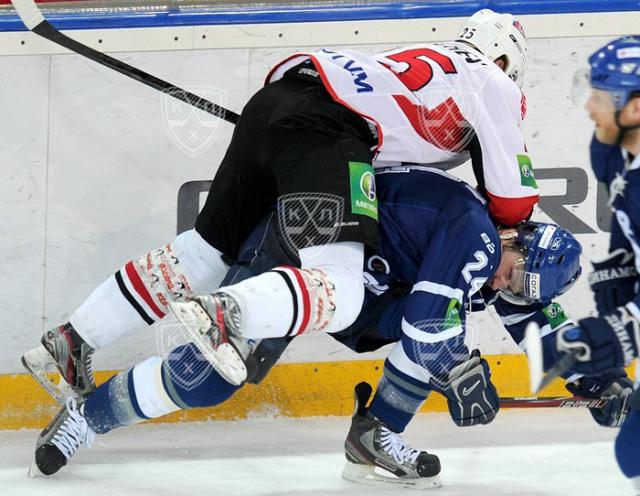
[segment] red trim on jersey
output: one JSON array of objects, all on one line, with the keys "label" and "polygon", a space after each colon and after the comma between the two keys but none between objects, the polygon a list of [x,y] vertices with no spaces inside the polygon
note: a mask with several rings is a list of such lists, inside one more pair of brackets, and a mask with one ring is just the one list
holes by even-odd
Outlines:
[{"label": "red trim on jersey", "polygon": [[494,195],[487,191],[486,194],[489,200],[488,204],[489,212],[495,222],[504,227],[513,226],[519,222],[529,218],[531,216],[534,205],[539,202],[539,195],[535,195],[526,197],[514,198],[507,198]]},{"label": "red trim on jersey", "polygon": [[376,127],[378,138],[378,143],[376,146],[374,153],[377,153],[382,146],[384,138],[381,126],[377,120],[367,115],[362,113],[355,109],[338,97],[323,69],[322,66],[314,55],[305,53],[300,53],[290,56],[273,67],[265,79],[265,84],[269,83],[271,78],[275,71],[292,59],[299,57],[308,57],[312,62],[315,68],[318,72],[325,88],[335,102],[340,104],[361,117],[374,123]]},{"label": "red trim on jersey", "polygon": [[284,266],[293,273],[296,279],[297,285],[300,289],[300,294],[302,301],[302,316],[301,323],[298,330],[293,334],[296,335],[305,332],[309,322],[311,313],[311,309],[310,298],[308,290],[299,269],[289,266]]},{"label": "red trim on jersey", "polygon": [[521,103],[520,101],[521,109],[521,119],[524,120],[526,116],[527,112],[527,101],[526,96],[522,91],[521,94]]},{"label": "red trim on jersey", "polygon": [[135,268],[133,262],[129,261],[125,266],[126,273],[133,287],[138,294],[155,314],[158,318],[162,318],[166,315],[156,305]]}]

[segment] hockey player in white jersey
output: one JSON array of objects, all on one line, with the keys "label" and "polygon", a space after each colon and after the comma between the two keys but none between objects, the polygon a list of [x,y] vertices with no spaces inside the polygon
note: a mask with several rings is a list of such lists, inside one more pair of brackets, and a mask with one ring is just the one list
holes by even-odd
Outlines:
[{"label": "hockey player in white jersey", "polygon": [[[237,258],[240,245],[275,204],[281,213],[293,201],[319,201],[336,212],[327,236],[298,244],[301,267],[256,276],[200,301],[198,317],[216,320],[216,325],[229,331],[216,348],[205,342],[202,351],[231,365],[231,382],[242,383],[246,376],[244,339],[233,339],[239,330],[247,338],[291,336],[316,330],[339,331],[354,321],[362,306],[364,291],[361,284],[365,245],[373,247],[377,244],[377,200],[372,167],[404,162],[459,164],[472,155],[480,192],[486,197],[494,220],[508,226],[528,217],[538,197],[533,171],[520,130],[524,104],[518,85],[525,69],[525,40],[520,26],[509,16],[483,11],[460,33],[464,40],[392,51],[374,58],[348,51],[322,51],[282,63],[268,76],[268,83],[246,105],[194,229],[179,236],[171,243],[129,262],[95,290],[66,323],[44,334],[43,347],[25,355],[24,364],[51,392],[58,394],[41,372],[51,358],[78,395],[85,395],[95,388],[90,365],[92,350],[110,345],[141,327],[164,318],[171,302],[183,302],[218,289],[231,261]],[[158,373],[157,365],[146,369],[144,381]],[[477,49],[484,44],[488,58]]]},{"label": "hockey player in white jersey", "polygon": [[334,100],[340,102],[360,115],[374,128],[377,139],[373,165],[379,167],[407,163],[446,167],[458,165],[471,158],[479,190],[488,201],[491,215],[499,225],[510,226],[530,216],[532,208],[539,198],[531,161],[522,136],[521,126],[526,110],[525,98],[521,90],[526,69],[526,41],[521,24],[509,14],[497,14],[487,8],[476,13],[463,26],[457,40],[453,42],[416,45],[397,49],[371,56],[352,50],[325,49],[318,52],[294,55],[277,65],[267,77],[267,83],[277,80],[294,66],[307,76],[320,78]]},{"label": "hockey player in white jersey", "polygon": [[[332,234],[300,248],[303,272],[276,278],[259,277],[227,293],[226,303],[237,308],[244,334],[262,338],[299,333],[319,327],[329,331],[344,328],[356,317],[362,304],[361,273],[364,245],[375,246],[377,211],[374,182],[369,164],[462,162],[471,154],[480,192],[485,195],[495,222],[510,226],[528,217],[538,197],[534,176],[520,130],[522,111],[520,90],[526,66],[526,43],[521,26],[509,15],[483,10],[474,15],[461,29],[459,42],[416,47],[386,53],[374,58],[352,52],[323,51],[309,56],[296,56],[277,67],[268,77],[269,83],[247,104],[222,164],[213,181],[210,194],[193,230],[179,236],[171,243],[129,262],[98,287],[66,323],[47,332],[42,341],[47,353],[29,353],[23,361],[43,386],[56,393],[41,371],[51,354],[64,378],[81,395],[95,388],[89,360],[93,350],[115,342],[144,325],[163,319],[170,301],[180,301],[216,290],[243,241],[274,205],[308,193],[330,195],[329,204],[342,216]],[[303,294],[312,295],[307,309],[323,307],[326,313],[316,321],[291,322],[292,300]],[[319,281],[333,292],[308,291]],[[264,313],[264,299],[270,299],[272,312]]]}]

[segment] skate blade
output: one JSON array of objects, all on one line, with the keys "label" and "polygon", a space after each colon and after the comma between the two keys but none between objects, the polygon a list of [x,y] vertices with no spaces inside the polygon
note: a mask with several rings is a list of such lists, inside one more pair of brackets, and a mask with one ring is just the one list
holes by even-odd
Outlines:
[{"label": "skate blade", "polygon": [[[68,397],[73,396],[77,398],[80,397],[67,382],[63,379],[56,366],[55,362],[46,349],[42,345],[26,352],[22,357],[22,363],[24,367],[39,385],[60,404],[63,405]],[[56,378],[57,382],[53,379]]]},{"label": "skate blade", "polygon": [[38,468],[36,464],[35,459],[31,464],[28,471],[27,476],[30,478],[36,478],[45,477],[45,476]]},{"label": "skate blade", "polygon": [[412,489],[419,490],[436,489],[442,487],[442,481],[439,476],[427,477],[412,479],[414,478],[400,478],[389,472],[381,468],[372,465],[358,464],[347,462],[346,463],[342,473],[342,478],[347,481],[366,485],[396,487],[404,489]]},{"label": "skate blade", "polygon": [[205,358],[219,374],[223,376],[231,385],[240,386],[247,380],[247,369],[244,361],[235,346],[229,342],[220,344],[216,349],[212,348],[208,334],[212,326],[212,321],[202,307],[194,301],[187,302],[170,302],[169,306],[178,321],[184,328],[193,342]]}]

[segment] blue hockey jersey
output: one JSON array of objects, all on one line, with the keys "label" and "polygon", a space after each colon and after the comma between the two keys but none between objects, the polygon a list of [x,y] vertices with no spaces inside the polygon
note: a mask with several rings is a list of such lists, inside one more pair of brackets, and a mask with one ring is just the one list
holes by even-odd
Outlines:
[{"label": "blue hockey jersey", "polygon": [[[612,234],[610,251],[622,247],[635,254],[635,266],[640,274],[640,155],[634,159],[623,173],[619,173],[610,183],[610,200],[615,220],[612,224],[612,228],[619,229],[624,236],[622,242],[620,236],[614,238]],[[627,309],[640,321],[640,292],[636,292],[634,299],[626,305]]]},{"label": "blue hockey jersey", "polygon": [[[558,304],[547,302],[526,306],[509,303],[484,285],[498,267],[501,257],[500,241],[497,230],[490,219],[485,201],[475,190],[466,183],[440,170],[416,166],[408,166],[377,170],[376,180],[379,209],[379,245],[375,251],[367,247],[364,271],[366,292],[363,308],[355,323],[348,328],[331,336],[357,352],[371,351],[391,342],[402,342],[402,350],[395,352],[392,358],[400,373],[407,374],[422,382],[428,382],[435,374],[429,363],[437,361],[444,382],[449,369],[468,358],[468,350],[462,349],[468,312],[494,305],[506,328],[519,345],[523,339],[525,326],[531,321],[536,321],[546,336],[570,322]],[[231,271],[227,278],[228,282],[240,280],[282,263],[295,263],[284,253],[277,234],[272,235],[277,223],[266,221],[256,230],[241,252],[241,260]],[[261,346],[269,356],[268,363],[273,364],[287,344],[287,340],[265,340]]]}]

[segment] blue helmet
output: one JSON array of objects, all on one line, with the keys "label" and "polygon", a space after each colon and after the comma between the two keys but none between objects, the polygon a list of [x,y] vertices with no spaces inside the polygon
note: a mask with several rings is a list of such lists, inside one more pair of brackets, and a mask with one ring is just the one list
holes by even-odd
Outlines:
[{"label": "blue helmet", "polygon": [[592,54],[589,58],[590,73],[589,80],[592,87],[609,92],[617,110],[622,109],[627,103],[634,92],[640,92],[640,36],[627,36],[612,41]]},{"label": "blue helmet", "polygon": [[511,294],[526,302],[538,301],[546,302],[566,292],[576,282],[582,271],[579,258],[582,251],[582,247],[575,237],[568,231],[554,224],[527,221],[516,226],[517,234],[515,239],[517,248],[521,251],[523,258],[521,265],[515,269],[513,278],[519,280],[513,289],[517,292]]}]

